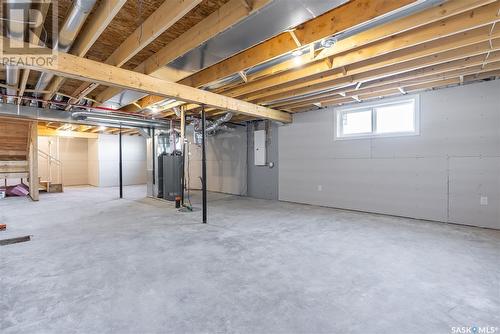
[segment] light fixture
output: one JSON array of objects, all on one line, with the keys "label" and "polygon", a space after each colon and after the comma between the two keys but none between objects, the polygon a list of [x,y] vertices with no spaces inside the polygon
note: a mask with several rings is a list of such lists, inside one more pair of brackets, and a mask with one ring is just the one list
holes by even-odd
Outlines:
[{"label": "light fixture", "polygon": [[58,132],[57,130],[57,135],[61,137],[74,137],[74,135],[73,131],[69,130],[59,130]]},{"label": "light fixture", "polygon": [[299,50],[296,50],[292,52],[292,56],[297,57],[303,56],[301,55],[303,54],[302,50],[298,49]]},{"label": "light fixture", "polygon": [[293,60],[293,62],[295,66],[299,66],[302,65],[303,62],[302,57],[294,57]]},{"label": "light fixture", "polygon": [[152,106],[149,108],[152,113],[154,114],[158,113],[159,109],[157,106]]},{"label": "light fixture", "polygon": [[104,131],[108,128],[105,126],[101,126],[103,125],[99,126],[98,130],[100,131]]}]

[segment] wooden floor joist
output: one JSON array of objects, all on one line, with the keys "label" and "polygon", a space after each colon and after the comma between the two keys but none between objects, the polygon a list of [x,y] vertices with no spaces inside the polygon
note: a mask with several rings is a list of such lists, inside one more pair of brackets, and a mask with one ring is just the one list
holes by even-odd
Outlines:
[{"label": "wooden floor joist", "polygon": [[[112,86],[148,93],[181,100],[193,103],[201,104],[251,116],[288,123],[293,120],[288,113],[268,108],[194,88],[160,79],[154,77],[102,63],[64,53],[54,52],[57,61],[52,64],[45,62],[41,64],[20,63],[15,61],[24,57],[36,57],[32,55],[12,56],[9,60],[13,59],[12,65],[55,74],[60,76]],[[4,43],[9,43],[8,39],[4,38]]]},{"label": "wooden floor joist", "polygon": [[[148,58],[135,68],[134,71],[154,76],[171,81],[176,81],[181,78],[173,78],[169,75],[164,78],[164,69],[167,64],[227,29],[236,24],[256,11],[268,4],[271,0],[252,0],[252,8],[248,8],[239,0],[230,0],[215,12],[210,15]],[[119,93],[121,90],[115,87],[110,87],[98,95],[97,100],[101,101],[105,101]],[[182,78],[187,76],[183,74]]]},{"label": "wooden floor joist", "polygon": [[[211,66],[177,82],[190,86],[197,87],[240,72],[259,64],[297,49],[297,43],[305,45],[319,41],[323,38],[333,35],[369,20],[414,3],[416,0],[383,0],[379,1],[365,0],[353,0],[305,23],[294,30],[293,35],[288,32],[280,34]],[[158,65],[164,66],[167,60],[172,61],[173,57],[166,58],[162,56],[160,51],[159,55],[154,55],[135,70],[150,74],[158,69]],[[99,96],[98,100],[105,100],[115,95],[119,90],[110,88]],[[168,45],[171,54],[177,49],[175,42],[172,46]],[[162,98],[156,98],[152,103],[159,102]],[[253,1],[255,10],[255,4],[260,2]]]},{"label": "wooden floor joist", "polygon": [[[287,107],[278,101],[283,99],[298,98],[303,95],[303,99],[312,103],[320,101],[308,96],[327,89],[343,87],[393,75],[397,73],[411,71],[428,66],[462,58],[462,56],[482,54],[486,50],[494,51],[497,44],[496,40],[500,35],[500,26],[494,26],[500,17],[497,13],[500,8],[500,0],[460,1],[447,1],[438,7],[433,7],[396,21],[389,22],[339,41],[334,46],[319,53],[314,61],[302,56],[303,65],[298,66],[291,60],[274,65],[266,69],[247,76],[247,82],[227,85],[214,90],[214,92],[256,103],[268,105],[277,108]],[[187,105],[188,111],[197,107],[193,105]],[[294,99],[293,103],[300,102]]]}]

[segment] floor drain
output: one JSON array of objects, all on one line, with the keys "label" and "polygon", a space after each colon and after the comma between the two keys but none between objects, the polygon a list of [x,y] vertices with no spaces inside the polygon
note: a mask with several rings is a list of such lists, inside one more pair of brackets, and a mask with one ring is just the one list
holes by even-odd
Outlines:
[{"label": "floor drain", "polygon": [[18,243],[29,241],[31,240],[31,236],[22,236],[24,237],[20,237],[5,239],[0,239],[0,246],[3,246]]}]

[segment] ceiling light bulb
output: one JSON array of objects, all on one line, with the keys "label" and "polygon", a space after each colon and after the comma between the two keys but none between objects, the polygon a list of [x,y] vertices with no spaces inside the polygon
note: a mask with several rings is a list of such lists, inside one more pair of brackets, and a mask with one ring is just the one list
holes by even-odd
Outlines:
[{"label": "ceiling light bulb", "polygon": [[296,50],[292,52],[292,56],[296,57],[300,57],[302,54],[302,50],[298,49],[299,50]]},{"label": "ceiling light bulb", "polygon": [[99,131],[103,131],[106,130],[106,126],[100,126],[99,129]]},{"label": "ceiling light bulb", "polygon": [[293,62],[295,66],[299,66],[302,65],[303,62],[301,57],[295,57],[294,59],[293,57]]}]

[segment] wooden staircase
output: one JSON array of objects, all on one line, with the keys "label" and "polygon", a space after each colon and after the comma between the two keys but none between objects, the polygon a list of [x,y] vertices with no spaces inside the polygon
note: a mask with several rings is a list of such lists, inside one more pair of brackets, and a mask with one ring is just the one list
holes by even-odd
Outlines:
[{"label": "wooden staircase", "polygon": [[[46,163],[46,174],[42,180],[42,177],[39,177],[39,190],[42,191],[51,193],[58,192],[63,192],[62,175],[62,162],[50,154],[42,150],[38,149],[38,155],[40,163]],[[53,174],[53,167],[57,167],[57,173]]]},{"label": "wooden staircase", "polygon": [[4,179],[4,185],[7,185],[7,179],[21,179],[21,184],[26,180],[29,182],[30,190],[29,194],[32,199],[38,201],[38,188],[36,185],[38,165],[37,161],[38,155],[35,153],[37,149],[37,123],[33,121],[7,118],[0,118],[0,179]]},{"label": "wooden staircase", "polygon": [[[29,186],[30,196],[34,201],[38,200],[40,191],[51,192],[63,192],[62,179],[62,162],[50,154],[50,145],[48,154],[38,148],[38,133],[37,122],[31,120],[0,117],[0,180],[4,181],[0,186],[7,185],[7,179],[20,179],[23,184],[26,180]],[[39,175],[39,163],[47,166],[45,175]]]}]

